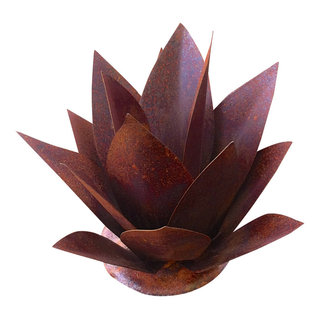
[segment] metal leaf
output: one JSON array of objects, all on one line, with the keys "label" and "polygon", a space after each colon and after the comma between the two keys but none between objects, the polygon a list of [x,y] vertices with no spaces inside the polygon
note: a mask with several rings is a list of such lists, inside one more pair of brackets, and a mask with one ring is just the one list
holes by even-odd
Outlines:
[{"label": "metal leaf", "polygon": [[[291,144],[291,142],[284,142],[272,145],[259,151],[256,156],[248,175],[244,183],[241,187],[230,207],[225,214],[225,218],[219,230],[220,238],[234,231],[235,229],[242,220],[258,198],[279,167]],[[213,230],[213,235],[219,231],[217,230]]]},{"label": "metal leaf", "polygon": [[71,151],[48,144],[23,134],[19,132],[19,134],[33,149],[60,177],[92,211],[101,221],[106,226],[113,232],[118,235],[124,230],[113,218],[85,188],[81,184],[74,176],[66,166],[60,163],[63,163],[72,167],[78,167],[82,170],[88,170],[86,171],[94,170],[93,162],[82,155]]},{"label": "metal leaf", "polygon": [[83,231],[79,231],[70,234],[58,241],[53,247],[65,251],[110,264],[129,268],[145,272],[153,272],[133,253],[127,249],[125,249],[106,238],[95,233]]},{"label": "metal leaf", "polygon": [[93,128],[91,123],[74,113],[69,110],[68,109],[68,113],[77,146],[79,153],[82,154],[93,161],[98,164],[100,163],[96,150],[94,141],[93,132]]},{"label": "metal leaf", "polygon": [[203,234],[189,230],[164,226],[166,227],[154,230],[129,230],[121,234],[121,241],[135,253],[138,255],[151,260],[162,261],[175,261],[192,260],[198,258],[210,244],[211,240],[209,237]]},{"label": "metal leaf", "polygon": [[214,158],[230,141],[234,141],[241,164],[241,169],[242,181],[246,176],[251,166],[256,154],[261,138],[273,96],[278,68],[278,62],[271,67],[254,78],[233,92],[224,99],[214,111],[215,123],[215,140],[213,156]]},{"label": "metal leaf", "polygon": [[122,211],[131,222],[138,228],[158,228],[166,225],[172,212],[178,201],[186,189],[193,181],[191,176],[176,156],[157,139],[143,126],[129,114],[128,114],[123,125],[117,132],[113,140],[108,153],[107,162],[107,168],[115,195]]},{"label": "metal leaf", "polygon": [[145,86],[140,102],[149,122],[152,133],[157,137],[177,155],[182,160],[189,122],[189,118],[203,66],[203,59],[197,47],[188,32],[182,24],[180,24],[159,56]]},{"label": "metal leaf", "polygon": [[221,221],[222,215],[228,207],[233,199],[239,187],[237,176],[239,165],[235,148],[234,143],[230,143],[200,174],[189,187],[184,194],[179,202],[172,215],[169,222],[170,226],[178,227],[192,230],[207,234],[209,234],[213,227]]},{"label": "metal leaf", "polygon": [[125,89],[122,85],[111,77],[103,73],[102,74],[102,78],[104,83],[106,95],[110,112],[112,119],[114,132],[118,131],[122,125],[125,119],[126,114],[129,113],[137,120],[149,128],[148,122],[144,113],[144,112],[138,102],[130,92]]},{"label": "metal leaf", "polygon": [[197,260],[186,264],[189,269],[193,270],[202,271],[207,270],[215,266],[220,265],[228,261],[260,248],[290,233],[302,225],[303,223],[283,215],[275,214],[266,214],[252,221],[234,232],[216,246],[213,243],[204,255]]},{"label": "metal leaf", "polygon": [[92,87],[92,101],[93,123],[93,129],[97,151],[102,165],[105,165],[106,158],[108,149],[114,134],[112,122],[108,104],[105,93],[105,90],[101,74],[101,72],[111,77],[117,81],[132,94],[134,98],[138,101],[140,100],[140,95],[136,91],[114,68],[95,51],[94,55]]}]

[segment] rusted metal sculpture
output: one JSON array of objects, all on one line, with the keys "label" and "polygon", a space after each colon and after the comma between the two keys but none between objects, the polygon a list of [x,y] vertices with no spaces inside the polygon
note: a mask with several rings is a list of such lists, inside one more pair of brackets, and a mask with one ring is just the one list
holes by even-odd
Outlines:
[{"label": "rusted metal sculpture", "polygon": [[298,228],[302,223],[285,216],[276,214],[266,214],[234,231],[261,193],[277,169],[290,146],[291,142],[282,142],[257,151],[274,92],[278,63],[272,66],[230,94],[213,110],[208,75],[210,49],[204,62],[198,49],[186,29],[180,24],[166,46],[160,53],[141,96],[119,73],[96,52],[94,56],[92,93],[93,111],[93,124],[68,111],[79,153],[50,145],[20,133],[25,140],[70,187],[105,225],[102,235],[83,231],[72,233],[56,243],[53,247],[104,262],[109,273],[118,280],[128,286],[143,293],[157,295],[171,295],[183,293],[199,288],[214,279],[223,269],[229,261],[278,239]]}]

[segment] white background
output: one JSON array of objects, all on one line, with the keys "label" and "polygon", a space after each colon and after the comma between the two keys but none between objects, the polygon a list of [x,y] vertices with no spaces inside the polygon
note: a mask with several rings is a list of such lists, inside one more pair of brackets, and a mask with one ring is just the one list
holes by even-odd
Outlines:
[{"label": "white background", "polygon": [[[186,1],[2,1],[0,7],[1,50],[0,56],[1,164],[1,239],[0,319],[6,319],[216,319],[319,319],[319,214],[319,117],[320,25],[317,1]],[[161,46],[165,45],[180,21],[186,26],[205,56],[208,47],[212,30],[214,30],[210,74],[214,105],[218,104],[228,93],[276,62],[280,61],[279,75],[274,100],[260,147],[282,141],[293,140],[293,144],[278,172],[243,222],[247,222],[264,213],[281,213],[305,222],[302,227],[288,236],[257,251],[232,261],[221,275],[207,286],[186,295],[170,297],[153,297],[140,294],[120,284],[109,276],[101,263],[50,248],[57,240],[74,231],[87,230],[99,233],[103,226],[89,210],[14,131],[18,130],[52,144],[76,150],[66,110],[68,108],[91,121],[91,84],[93,49],[97,50],[141,92]]]}]

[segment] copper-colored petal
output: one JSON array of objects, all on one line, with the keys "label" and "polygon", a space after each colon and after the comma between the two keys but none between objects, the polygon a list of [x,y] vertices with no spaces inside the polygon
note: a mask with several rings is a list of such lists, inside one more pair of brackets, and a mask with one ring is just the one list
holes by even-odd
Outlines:
[{"label": "copper-colored petal", "polygon": [[161,53],[149,77],[143,92],[140,102],[149,122],[152,133],[157,137],[177,155],[182,160],[189,122],[190,113],[196,93],[203,65],[203,59],[197,47],[188,32],[182,24],[180,24]]},{"label": "copper-colored petal", "polygon": [[123,125],[117,132],[110,146],[107,159],[107,168],[115,195],[118,201],[121,210],[132,223],[139,228],[157,228],[166,225],[171,214],[178,201],[188,186],[192,182],[192,178],[177,157],[157,139],[142,125],[129,114],[128,114]]},{"label": "copper-colored petal", "polygon": [[239,187],[237,176],[239,165],[234,144],[231,143],[207,166],[188,188],[179,202],[170,219],[169,224],[171,226],[194,230],[202,233],[209,234],[213,227],[220,222],[223,214],[230,204]]},{"label": "copper-colored petal", "polygon": [[256,154],[261,138],[273,96],[274,92],[278,66],[278,62],[233,92],[224,99],[214,111],[215,123],[215,140],[213,158],[231,141],[234,141],[241,164],[241,169],[242,181],[246,176],[251,166]]},{"label": "copper-colored petal", "polygon": [[93,120],[93,128],[97,152],[102,165],[105,165],[105,162],[109,146],[114,135],[114,132],[111,117],[108,104],[105,93],[105,90],[101,74],[101,72],[110,76],[117,81],[132,94],[134,98],[138,101],[140,100],[140,96],[132,86],[103,58],[95,51],[94,54],[93,70],[92,89],[92,98]]},{"label": "copper-colored petal", "polygon": [[65,251],[110,264],[129,268],[145,272],[151,272],[137,256],[127,249],[125,249],[106,238],[95,233],[83,231],[79,231],[70,234],[58,241],[53,247]]},{"label": "copper-colored petal", "polygon": [[[225,217],[221,227],[219,229],[220,236],[224,236],[234,231],[235,229],[256,201],[266,186],[273,176],[287,152],[292,142],[284,142],[275,144],[263,149],[258,152],[249,173],[231,205],[225,214]],[[213,235],[219,231],[217,230],[213,230]]]},{"label": "copper-colored petal", "polygon": [[88,158],[97,163],[99,163],[99,159],[96,151],[93,134],[93,128],[91,123],[74,113],[69,110],[68,109],[68,113],[77,146],[79,153],[84,155]]},{"label": "copper-colored petal", "polygon": [[189,230],[164,226],[166,227],[154,230],[132,230],[126,231],[121,234],[121,241],[135,253],[140,256],[144,257],[151,260],[162,261],[175,261],[192,260],[198,258],[210,244],[211,240],[209,237],[203,234]]},{"label": "copper-colored petal", "polygon": [[94,175],[94,171],[96,167],[93,162],[82,155],[71,151],[48,144],[23,134],[19,133],[20,135],[34,150],[60,177],[94,213],[102,222],[106,226],[113,232],[118,235],[124,230],[113,218],[99,203],[81,184],[74,176],[66,166],[61,164],[63,163],[73,168],[78,167],[80,171],[86,170]]},{"label": "copper-colored petal", "polygon": [[185,147],[183,160],[184,164],[193,177],[196,177],[205,167],[210,161],[210,159],[213,149],[214,113],[212,104],[207,104],[207,94],[209,82],[208,74],[210,55],[212,41],[204,64],[193,104],[191,111],[191,115]]},{"label": "copper-colored petal", "polygon": [[123,216],[123,215],[112,202],[109,197],[107,193],[105,193],[101,185],[99,182],[99,178],[89,176],[85,173],[80,171],[75,168],[73,169],[69,168],[73,174],[78,180],[86,189],[112,216],[125,230],[135,229],[135,226]]},{"label": "copper-colored petal", "polygon": [[113,124],[114,132],[118,131],[122,125],[125,119],[126,114],[129,113],[136,119],[143,124],[148,128],[149,128],[148,122],[144,113],[144,112],[138,102],[130,92],[125,89],[122,85],[111,77],[103,73],[102,74],[102,78],[104,83],[107,100],[112,119]]},{"label": "copper-colored petal", "polygon": [[205,254],[197,260],[187,265],[191,270],[196,270],[201,271],[209,269],[245,254],[260,248],[290,233],[302,225],[303,223],[283,215],[275,214],[266,214],[252,221],[231,234],[222,242],[215,246],[214,241]]}]

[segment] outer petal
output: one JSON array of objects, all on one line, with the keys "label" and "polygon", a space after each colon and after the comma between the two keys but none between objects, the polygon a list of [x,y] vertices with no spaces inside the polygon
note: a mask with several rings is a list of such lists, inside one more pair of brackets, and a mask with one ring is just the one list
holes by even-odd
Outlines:
[{"label": "outer petal", "polygon": [[191,115],[185,147],[183,160],[184,164],[190,173],[195,177],[204,169],[210,161],[213,150],[214,113],[212,103],[207,104],[207,93],[209,86],[209,79],[208,75],[211,45],[210,46],[202,71],[191,111]]},{"label": "outer petal", "polygon": [[93,70],[92,91],[93,124],[94,134],[97,151],[101,162],[104,166],[109,146],[114,135],[114,132],[111,118],[107,100],[106,98],[104,85],[102,79],[101,72],[110,76],[117,81],[132,94],[134,98],[138,101],[140,100],[140,96],[136,91],[114,68],[95,51],[94,56]]},{"label": "outer petal", "polygon": [[110,264],[121,266],[145,272],[152,272],[130,251],[123,248],[107,238],[91,232],[79,231],[68,235],[56,243],[53,247],[62,250]]},{"label": "outer petal", "polygon": [[148,128],[149,128],[148,122],[144,113],[138,102],[131,93],[124,88],[121,84],[108,75],[102,74],[107,99],[112,119],[114,131],[115,132],[120,129],[125,119],[126,114],[129,113],[136,119],[143,124]]},{"label": "outer petal", "polygon": [[76,168],[69,169],[72,173],[77,179],[85,188],[112,216],[121,226],[125,230],[135,229],[134,225],[124,217],[115,204],[114,205],[115,201],[111,200],[107,193],[103,189],[103,182],[100,177],[95,176],[88,176],[87,172],[82,172]]},{"label": "outer petal", "polygon": [[81,184],[74,176],[65,165],[72,167],[77,167],[81,170],[86,170],[94,175],[94,171],[96,167],[93,162],[88,159],[84,156],[80,154],[64,149],[48,144],[30,137],[19,132],[20,135],[38,154],[60,177],[94,213],[102,222],[106,226],[113,232],[118,235],[124,230],[99,203]]},{"label": "outer petal", "polygon": [[250,168],[255,157],[256,153],[263,131],[273,96],[278,68],[278,63],[260,74],[226,97],[214,111],[215,123],[215,143],[213,157],[217,155],[230,141],[234,141],[241,164],[241,169],[242,179],[244,179]]},{"label": "outer petal", "polygon": [[68,113],[72,127],[78,150],[80,154],[82,154],[93,161],[99,164],[99,159],[96,151],[93,134],[93,128],[91,123],[74,113],[69,110],[68,109]]},{"label": "outer petal", "polygon": [[121,241],[127,245],[130,249],[138,255],[152,260],[161,261],[175,261],[192,260],[198,258],[210,244],[211,240],[209,237],[203,234],[189,230],[169,227],[166,226],[155,230],[130,230],[121,234]]},{"label": "outer petal", "polygon": [[140,228],[157,228],[166,224],[176,204],[188,186],[192,182],[192,178],[175,155],[158,140],[143,126],[130,115],[128,114],[123,125],[116,134],[109,149],[107,160],[107,168],[111,181],[114,193],[117,199],[122,211],[133,224]]},{"label": "outer petal", "polygon": [[[219,230],[220,235],[222,237],[234,231],[238,225],[253,205],[275,173],[288,150],[292,142],[282,142],[263,149],[258,152],[248,175],[244,183],[241,187],[232,204],[225,214],[225,218],[222,225]],[[215,228],[212,235],[216,234],[219,231]]]},{"label": "outer petal", "polygon": [[268,244],[290,233],[302,225],[303,223],[285,216],[277,214],[267,214],[252,221],[241,228],[234,232],[228,237],[217,245],[213,244],[201,258],[189,264],[188,267],[192,270],[202,271],[209,269],[214,266],[222,264],[228,261],[255,250]]},{"label": "outer petal", "polygon": [[187,30],[180,24],[158,58],[156,63],[149,77],[142,95],[140,103],[146,114],[152,133],[157,137],[177,155],[182,160],[188,128],[190,114],[195,96],[203,65],[203,59],[199,51]]},{"label": "outer petal", "polygon": [[209,164],[187,189],[174,211],[168,225],[182,228],[189,229],[203,233],[208,234],[217,223],[221,223],[222,215],[229,206],[239,187],[237,176],[239,165],[234,144],[231,143]]}]

